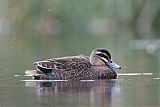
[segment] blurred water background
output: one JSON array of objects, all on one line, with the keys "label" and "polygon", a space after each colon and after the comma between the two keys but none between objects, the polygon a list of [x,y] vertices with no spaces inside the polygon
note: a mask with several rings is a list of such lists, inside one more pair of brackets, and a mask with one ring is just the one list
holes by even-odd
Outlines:
[{"label": "blurred water background", "polygon": [[[33,0],[0,0],[0,77],[0,107],[20,107],[24,104],[27,106],[51,106],[51,104],[55,106],[78,106],[94,107],[99,106],[108,106],[131,107],[136,105],[138,107],[156,107],[160,106],[159,88],[160,56],[160,0]],[[89,55],[93,49],[98,47],[107,48],[111,53],[115,62],[122,66],[122,70],[117,70],[117,73],[150,73],[154,75],[150,76],[143,76],[145,75],[137,76],[119,76],[119,80],[115,80],[114,82],[99,81],[92,84],[88,83],[74,83],[76,84],[80,84],[81,88],[76,88],[76,92],[70,92],[68,88],[63,91],[57,88],[56,95],[52,88],[58,87],[60,85],[50,85],[47,92],[52,93],[48,95],[38,94],[36,92],[37,86],[33,85],[32,88],[28,88],[28,83],[20,81],[23,78],[14,77],[14,75],[23,75],[26,69],[34,69],[32,63],[38,60],[42,60],[54,57],[68,56],[82,54]],[[96,103],[97,98],[101,100],[100,101]],[[72,85],[71,90],[76,87]],[[103,89],[96,89],[100,86]],[[63,83],[60,87],[65,87]],[[109,101],[105,99],[109,97]],[[72,97],[72,100],[67,99]],[[99,95],[95,89],[98,90]],[[113,94],[107,95],[112,92]],[[85,84],[91,84],[89,86]],[[38,84],[38,90],[40,87]]]}]

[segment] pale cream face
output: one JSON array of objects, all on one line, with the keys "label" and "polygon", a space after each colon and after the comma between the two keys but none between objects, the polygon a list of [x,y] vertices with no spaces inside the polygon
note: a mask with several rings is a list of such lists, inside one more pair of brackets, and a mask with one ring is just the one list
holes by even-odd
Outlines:
[{"label": "pale cream face", "polygon": [[97,59],[96,61],[96,65],[106,66],[106,64],[104,63],[105,62],[100,59]]},{"label": "pale cream face", "polygon": [[106,58],[102,57],[99,58],[101,59],[107,63],[108,61]]}]

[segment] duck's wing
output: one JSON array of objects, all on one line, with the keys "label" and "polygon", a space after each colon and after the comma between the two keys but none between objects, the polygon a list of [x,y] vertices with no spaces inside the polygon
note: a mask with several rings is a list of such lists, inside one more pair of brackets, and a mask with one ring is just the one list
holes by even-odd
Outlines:
[{"label": "duck's wing", "polygon": [[90,64],[89,61],[89,57],[82,55],[78,55],[80,56],[73,56],[67,57],[55,58],[49,59],[42,61],[35,62],[34,64],[37,68],[40,71],[46,74],[54,73],[55,72],[56,74],[62,72],[68,74],[72,74],[76,75],[79,74],[75,72],[77,72],[81,73],[78,71],[82,70],[86,70],[84,69],[89,68]]}]

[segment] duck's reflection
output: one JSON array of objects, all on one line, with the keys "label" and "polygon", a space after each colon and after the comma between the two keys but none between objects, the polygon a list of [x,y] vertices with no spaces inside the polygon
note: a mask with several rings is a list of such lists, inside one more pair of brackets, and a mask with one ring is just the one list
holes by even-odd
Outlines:
[{"label": "duck's reflection", "polygon": [[84,102],[86,101],[91,103],[89,104],[93,107],[96,106],[106,106],[106,103],[109,107],[111,105],[112,101],[112,96],[116,94],[114,93],[117,93],[117,89],[119,89],[119,82],[118,84],[116,80],[105,80],[105,81],[100,80],[98,81],[63,81],[55,82],[57,81],[51,82],[26,82],[26,86],[35,87],[37,91],[37,95],[41,97],[42,96],[58,96],[56,97],[63,96],[67,96],[67,98],[71,98],[71,96],[74,100],[78,100],[79,102],[83,101]]}]

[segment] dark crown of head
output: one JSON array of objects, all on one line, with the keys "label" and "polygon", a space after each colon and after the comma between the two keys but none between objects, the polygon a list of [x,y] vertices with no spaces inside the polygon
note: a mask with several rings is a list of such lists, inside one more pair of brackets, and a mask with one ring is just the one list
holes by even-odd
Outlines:
[{"label": "dark crown of head", "polygon": [[111,60],[111,56],[109,52],[109,51],[103,48],[99,48],[95,50],[103,53],[107,53],[105,54],[108,55],[108,56]]}]

